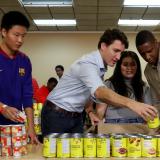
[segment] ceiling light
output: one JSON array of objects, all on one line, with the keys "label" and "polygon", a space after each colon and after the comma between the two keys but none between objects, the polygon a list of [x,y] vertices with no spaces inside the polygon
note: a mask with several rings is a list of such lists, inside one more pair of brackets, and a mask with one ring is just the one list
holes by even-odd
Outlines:
[{"label": "ceiling light", "polygon": [[124,5],[127,6],[158,6],[156,5],[160,6],[160,0],[124,0]]},{"label": "ceiling light", "polygon": [[135,20],[131,20],[119,19],[118,24],[120,26],[155,26],[159,24],[160,22],[160,20],[141,20],[143,19]]},{"label": "ceiling light", "polygon": [[37,26],[57,26],[55,25],[60,26],[76,26],[76,20],[60,20],[56,19],[55,21],[55,19],[47,20],[43,20],[35,19],[34,22]]},{"label": "ceiling light", "polygon": [[68,6],[72,6],[72,2],[73,4],[72,0],[17,0],[21,3],[20,4],[25,6],[26,7],[39,7],[54,6],[62,6],[60,7],[66,6],[64,7]]}]

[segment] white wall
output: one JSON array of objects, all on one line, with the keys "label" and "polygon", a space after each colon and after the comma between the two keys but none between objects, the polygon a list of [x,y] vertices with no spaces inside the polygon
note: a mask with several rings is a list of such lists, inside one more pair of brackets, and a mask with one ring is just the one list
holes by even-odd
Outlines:
[{"label": "white wall", "polygon": [[[97,45],[100,37],[102,33],[76,33],[72,32],[70,33],[28,33],[25,39],[25,42],[21,49],[24,52],[30,57],[32,63],[33,75],[38,81],[40,85],[45,84],[49,77],[53,76],[56,77],[56,74],[54,68],[57,64],[61,64],[64,65],[66,71],[68,69],[71,64],[72,63],[78,58],[85,54],[97,49]],[[129,49],[137,52],[135,45],[135,33],[126,33],[130,42]],[[113,68],[109,68],[109,70],[105,76],[105,78],[106,78],[112,75]],[[146,63],[140,58],[142,66],[142,71],[143,71],[146,64]],[[144,74],[143,76],[143,77],[145,81]],[[160,35],[156,35],[156,36],[160,36]]]}]

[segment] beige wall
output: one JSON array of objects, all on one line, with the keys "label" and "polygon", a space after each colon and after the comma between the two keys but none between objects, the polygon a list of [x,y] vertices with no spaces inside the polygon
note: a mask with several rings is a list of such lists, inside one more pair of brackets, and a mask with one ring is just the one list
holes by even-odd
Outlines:
[{"label": "beige wall", "polygon": [[[66,71],[68,69],[72,62],[73,62],[78,58],[85,54],[97,49],[97,46],[99,38],[102,33],[76,33],[72,32],[74,33],[29,33],[26,37],[25,42],[21,50],[27,54],[30,58],[32,63],[33,75],[38,81],[40,85],[45,84],[49,77],[54,76],[56,77],[55,70],[54,72],[54,68],[57,64],[61,64],[64,65]],[[127,33],[130,43],[129,49],[133,50],[137,52],[134,41],[135,37],[135,33]],[[109,77],[112,73],[113,69],[109,67],[109,70],[105,76],[105,78]],[[146,63],[141,59],[142,65],[142,71],[143,71]],[[143,75],[144,81],[145,79]]]}]

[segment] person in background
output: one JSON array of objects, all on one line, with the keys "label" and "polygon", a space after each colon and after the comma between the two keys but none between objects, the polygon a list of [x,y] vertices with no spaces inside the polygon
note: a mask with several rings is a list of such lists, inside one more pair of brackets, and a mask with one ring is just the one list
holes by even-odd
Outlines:
[{"label": "person in background", "polygon": [[159,115],[160,113],[160,44],[151,32],[147,30],[143,30],[139,32],[136,37],[136,46],[139,53],[146,62],[148,62],[145,69],[144,73],[151,89],[152,100],[154,105],[156,106],[159,111]]},{"label": "person in background", "polygon": [[36,94],[35,99],[37,103],[44,103],[48,95],[52,90],[53,89],[54,89],[58,82],[56,78],[52,77],[48,79],[47,86],[44,85],[37,90]]},{"label": "person in background", "polygon": [[56,73],[59,78],[59,80],[62,76],[64,71],[64,67],[61,65],[57,65],[55,68]]},{"label": "person in background", "polygon": [[[153,106],[139,102],[135,101],[124,96],[118,94],[105,86],[103,82],[102,78],[107,69],[107,65],[113,67],[120,58],[121,53],[128,47],[128,42],[127,38],[124,33],[117,29],[109,29],[104,32],[99,41],[98,46],[98,50],[84,56],[72,64],[68,72],[65,72],[55,88],[49,94],[42,110],[41,117],[41,122],[42,132],[43,136],[47,135],[51,133],[83,133],[83,121],[82,112],[86,103],[91,97],[95,100],[99,100],[107,104],[110,104],[116,106],[129,108],[130,109],[146,120],[147,118],[153,119],[157,114],[157,110]],[[92,110],[88,110],[88,114],[92,114]]]},{"label": "person in background", "polygon": [[37,80],[34,78],[32,78],[32,82],[33,92],[33,101],[36,102],[36,93],[39,89],[39,86]]},{"label": "person in background", "polygon": [[[121,56],[120,60],[117,63],[113,74],[109,79],[105,81],[105,85],[117,93],[121,95],[132,99],[141,102],[146,103],[151,105],[152,103],[149,87],[146,84],[142,79],[141,68],[140,61],[136,53],[132,51],[124,51]],[[97,113],[99,118],[105,120],[105,123],[144,123],[144,121],[138,114],[127,108],[123,107],[119,107],[111,105],[104,104],[100,103],[102,104],[97,104],[96,107]]]},{"label": "person in background", "polygon": [[11,11],[7,13],[2,17],[1,25],[1,29],[2,41],[0,45],[0,105],[3,109],[3,111],[0,115],[0,125],[8,125],[17,124],[21,123],[17,120],[19,111],[22,111],[22,106],[24,109],[27,117],[28,123],[28,134],[30,137],[32,143],[38,143],[38,141],[34,130],[33,117],[33,110],[32,108],[33,104],[32,99],[33,95],[32,82],[32,74],[31,76],[32,69],[30,59],[23,53],[19,49],[23,44],[25,35],[26,35],[30,25],[28,19],[21,13],[17,11]]}]

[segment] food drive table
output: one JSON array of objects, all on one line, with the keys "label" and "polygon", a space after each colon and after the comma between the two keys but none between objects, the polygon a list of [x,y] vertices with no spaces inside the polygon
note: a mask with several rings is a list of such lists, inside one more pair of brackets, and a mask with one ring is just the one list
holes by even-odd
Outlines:
[{"label": "food drive table", "polygon": [[61,159],[70,160],[82,160],[80,159],[87,160],[93,160],[91,159],[101,160],[105,159],[108,160],[106,159],[113,160],[136,160],[134,159],[139,160],[149,160],[153,159],[156,160],[160,160],[160,157],[152,158],[127,158],[129,157],[123,158],[116,158],[112,157],[108,158],[44,158],[42,155],[42,146],[41,144],[39,145],[28,145],[28,154],[24,156],[18,157],[20,158],[10,157],[0,157],[0,160],[48,160],[46,159],[50,160],[54,159],[61,160],[59,159],[63,160]]}]

